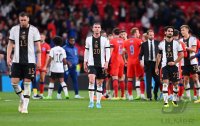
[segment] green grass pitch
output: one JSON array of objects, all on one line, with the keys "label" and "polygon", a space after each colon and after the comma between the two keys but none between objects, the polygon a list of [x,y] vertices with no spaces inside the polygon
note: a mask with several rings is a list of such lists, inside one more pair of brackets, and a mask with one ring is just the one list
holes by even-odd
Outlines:
[{"label": "green grass pitch", "polygon": [[172,104],[170,102],[170,108],[162,110],[163,101],[151,101],[112,101],[108,100],[106,101],[102,101],[102,109],[98,109],[96,108],[90,109],[87,107],[89,102],[88,95],[88,91],[80,91],[80,94],[86,98],[81,100],[74,99],[74,92],[70,91],[70,96],[71,96],[69,100],[55,100],[56,94],[54,94],[54,100],[30,100],[29,110],[29,114],[21,114],[17,111],[19,99],[15,93],[4,93],[0,92],[0,126],[181,126],[199,126],[200,122],[200,104],[195,104],[192,102],[182,104],[179,106],[183,105],[184,109],[180,107],[176,108],[177,109],[172,108]]}]

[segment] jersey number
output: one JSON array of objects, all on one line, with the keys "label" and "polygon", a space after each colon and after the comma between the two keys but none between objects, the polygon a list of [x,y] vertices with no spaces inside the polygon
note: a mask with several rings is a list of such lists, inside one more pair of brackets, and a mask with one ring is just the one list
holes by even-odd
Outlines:
[{"label": "jersey number", "polygon": [[100,49],[94,49],[94,54],[100,54]]},{"label": "jersey number", "polygon": [[20,42],[20,46],[27,46],[27,44],[25,40],[21,40]]},{"label": "jersey number", "polygon": [[173,57],[173,56],[172,52],[166,52],[166,57],[169,58]]},{"label": "jersey number", "polygon": [[58,62],[62,63],[63,58],[62,55],[63,54],[56,54],[55,61]]},{"label": "jersey number", "polygon": [[119,45],[119,54],[122,54],[123,52],[123,50],[122,45]]},{"label": "jersey number", "polygon": [[133,55],[134,55],[134,46],[132,45],[130,45],[130,54]]}]

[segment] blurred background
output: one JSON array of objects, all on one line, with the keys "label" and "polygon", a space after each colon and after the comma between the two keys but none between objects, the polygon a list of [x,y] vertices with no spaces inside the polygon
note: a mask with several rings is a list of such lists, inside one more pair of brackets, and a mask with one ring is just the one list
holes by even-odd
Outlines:
[{"label": "blurred background", "polygon": [[172,25],[176,28],[179,29],[182,24],[187,24],[191,27],[193,35],[199,38],[200,36],[199,32],[200,30],[200,0],[0,0],[0,74],[8,74],[8,69],[6,65],[6,49],[8,41],[9,31],[10,28],[18,23],[18,14],[23,11],[24,11],[30,14],[30,24],[34,25],[39,29],[41,33],[45,33],[47,36],[46,42],[52,46],[52,38],[57,35],[62,36],[64,41],[65,41],[71,36],[75,37],[79,55],[79,67],[77,67],[82,74],[83,70],[82,66],[83,60],[85,39],[87,36],[91,34],[91,25],[95,22],[101,22],[103,31],[104,29],[109,35],[114,27],[118,27],[121,29],[126,30],[128,34],[132,27],[138,27],[141,33],[146,32],[147,29],[152,28],[155,32],[155,36],[157,40],[162,40],[163,36],[163,27],[167,25]]}]

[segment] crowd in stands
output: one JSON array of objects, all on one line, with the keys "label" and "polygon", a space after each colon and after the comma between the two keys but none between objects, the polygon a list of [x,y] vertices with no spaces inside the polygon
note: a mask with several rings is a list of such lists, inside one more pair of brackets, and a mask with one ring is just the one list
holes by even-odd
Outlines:
[{"label": "crowd in stands", "polygon": [[101,22],[102,26],[102,29],[109,33],[111,33],[112,28],[119,26],[120,23],[130,23],[139,24],[138,26],[144,33],[148,28],[153,28],[155,32],[157,39],[161,41],[163,32],[162,28],[167,25],[172,25],[178,29],[182,24],[187,24],[191,27],[193,34],[199,37],[200,25],[200,2],[198,5],[194,2],[188,1],[183,1],[189,5],[182,9],[182,3],[178,0],[176,1],[164,0],[101,0],[0,0],[0,73],[7,73],[8,71],[5,60],[6,56],[6,48],[8,41],[9,29],[14,25],[18,24],[18,14],[23,11],[30,13],[30,23],[37,27],[41,33],[45,33],[47,36],[47,41],[52,47],[52,38],[57,35],[62,36],[65,42],[70,36],[75,37],[76,41],[76,46],[78,47],[79,51],[80,62],[83,62],[84,49],[85,39],[87,35],[91,34],[90,30],[91,26],[94,22]]}]

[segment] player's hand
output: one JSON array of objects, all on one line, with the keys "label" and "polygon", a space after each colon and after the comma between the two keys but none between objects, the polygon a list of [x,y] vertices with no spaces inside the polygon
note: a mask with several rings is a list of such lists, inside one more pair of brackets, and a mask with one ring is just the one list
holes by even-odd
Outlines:
[{"label": "player's hand", "polygon": [[37,62],[36,67],[36,69],[40,69],[41,67],[41,62]]},{"label": "player's hand", "polygon": [[168,62],[169,67],[170,66],[174,66],[175,64],[175,62]]},{"label": "player's hand", "polygon": [[140,63],[141,67],[144,67],[144,63],[141,59]]},{"label": "player's hand", "polygon": [[69,61],[67,61],[67,64],[70,68],[72,65],[73,64]]},{"label": "player's hand", "polygon": [[87,74],[88,70],[88,67],[87,62],[84,62],[84,70]]},{"label": "player's hand", "polygon": [[7,58],[7,64],[9,68],[11,68],[12,62],[11,58]]},{"label": "player's hand", "polygon": [[108,62],[105,62],[104,67],[105,70],[109,69],[108,68]]},{"label": "player's hand", "polygon": [[155,72],[158,76],[159,74],[159,70],[156,66],[155,71]]}]

